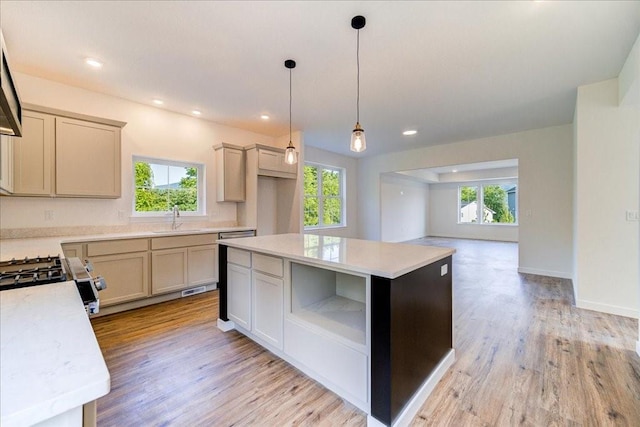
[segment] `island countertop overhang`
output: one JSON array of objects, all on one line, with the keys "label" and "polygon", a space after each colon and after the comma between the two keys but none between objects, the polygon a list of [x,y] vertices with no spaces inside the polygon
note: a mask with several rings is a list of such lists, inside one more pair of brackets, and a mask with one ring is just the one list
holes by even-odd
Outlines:
[{"label": "island countertop overhang", "polygon": [[374,241],[332,236],[327,236],[312,234],[282,234],[222,240],[217,243],[230,247],[277,256],[293,260],[331,268],[338,268],[348,271],[393,279],[452,255],[456,249],[438,247]]}]

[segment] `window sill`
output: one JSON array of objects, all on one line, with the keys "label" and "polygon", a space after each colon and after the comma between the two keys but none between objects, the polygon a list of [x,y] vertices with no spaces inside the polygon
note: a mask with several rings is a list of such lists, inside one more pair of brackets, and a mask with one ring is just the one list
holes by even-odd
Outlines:
[{"label": "window sill", "polygon": [[520,224],[516,223],[486,223],[466,222],[457,222],[458,225],[463,225],[484,226],[489,226],[508,227],[516,227]]}]

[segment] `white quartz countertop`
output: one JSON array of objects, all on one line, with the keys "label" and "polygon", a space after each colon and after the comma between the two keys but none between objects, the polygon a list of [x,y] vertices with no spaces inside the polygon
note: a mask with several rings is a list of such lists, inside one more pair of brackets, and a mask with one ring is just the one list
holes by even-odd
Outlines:
[{"label": "white quartz countertop", "polygon": [[66,236],[34,238],[16,239],[4,239],[0,240],[0,260],[9,260],[13,258],[20,259],[20,258],[62,254],[61,244],[66,243],[77,243],[93,241],[159,237],[176,236],[195,234],[205,234],[232,231],[242,231],[252,229],[247,227],[226,227],[224,228],[210,228],[188,229],[174,231],[170,230],[162,231],[140,231],[119,233]]},{"label": "white quartz countertop", "polygon": [[350,271],[393,279],[453,254],[456,250],[449,248],[393,243],[309,234],[283,234],[277,235],[250,237],[218,241],[223,245],[282,257],[328,267],[339,268]]},{"label": "white quartz countertop", "polygon": [[3,427],[20,426],[29,426],[60,414],[94,400],[108,393],[110,389],[110,376],[75,283],[66,282],[4,291],[0,292],[0,423]]}]

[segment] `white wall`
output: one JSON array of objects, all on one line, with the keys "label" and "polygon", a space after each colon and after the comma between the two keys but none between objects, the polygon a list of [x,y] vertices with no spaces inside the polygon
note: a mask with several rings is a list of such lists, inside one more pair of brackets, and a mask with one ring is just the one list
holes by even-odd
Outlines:
[{"label": "white wall", "polygon": [[[243,146],[255,143],[274,145],[273,138],[140,104],[114,97],[18,73],[17,80],[23,102],[79,113],[127,122],[122,131],[122,197],[114,200],[3,197],[0,202],[0,224],[2,229],[94,225],[129,225],[129,215],[132,209],[132,155],[138,155],[201,163],[206,165],[206,190],[207,217],[201,219],[215,222],[236,223],[236,203],[217,203],[215,194],[216,184],[213,144],[224,142]],[[54,218],[50,221],[44,221],[44,210],[54,210]],[[119,218],[119,211],[124,212],[124,218]],[[94,163],[100,159],[85,159]]]},{"label": "white wall", "polygon": [[631,105],[640,105],[640,35],[639,35],[632,48],[618,77],[619,81],[618,96],[619,104],[628,106]]},{"label": "white wall", "polygon": [[637,211],[639,206],[640,140],[640,108],[631,106],[619,106],[618,89],[618,78],[578,88],[575,117],[576,137],[575,145],[576,173],[576,203],[574,211],[576,260],[574,275],[577,306],[638,318],[639,250],[639,222],[626,220],[626,210]]},{"label": "white wall", "polygon": [[304,148],[304,161],[316,163],[324,165],[340,167],[345,169],[346,177],[346,226],[342,227],[330,228],[322,230],[314,230],[309,232],[315,234],[330,235],[344,237],[356,237],[357,233],[358,213],[358,203],[359,193],[357,190],[358,168],[358,163],[357,159],[330,152],[306,145]]},{"label": "white wall", "polygon": [[396,175],[385,174],[381,176],[380,192],[381,214],[381,241],[398,242],[419,238],[429,235],[428,225],[429,221],[429,185],[418,181]]},{"label": "white wall", "polygon": [[458,223],[458,189],[459,183],[453,184],[430,184],[430,210],[429,215],[430,221],[429,226],[430,236],[457,238],[463,238],[517,242],[518,240],[518,225],[510,225],[472,224],[462,224]]},{"label": "white wall", "polygon": [[367,214],[359,216],[358,237],[380,241],[381,235],[380,194],[380,175],[386,172],[498,160],[518,159],[519,169],[519,205],[520,211],[519,234],[519,271],[558,277],[571,277],[572,269],[572,140],[572,125],[565,125],[527,131],[512,134],[441,145],[361,159],[358,165],[358,184],[359,198],[358,211]]}]

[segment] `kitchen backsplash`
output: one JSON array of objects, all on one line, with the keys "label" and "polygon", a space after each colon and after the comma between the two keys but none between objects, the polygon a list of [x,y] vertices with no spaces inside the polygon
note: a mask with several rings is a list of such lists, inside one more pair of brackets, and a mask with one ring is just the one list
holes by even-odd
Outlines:
[{"label": "kitchen backsplash", "polygon": [[[43,237],[86,235],[124,233],[142,231],[154,231],[169,230],[170,223],[135,223],[126,225],[100,226],[50,227],[22,228],[0,229],[0,239],[38,238]],[[190,221],[183,226],[189,229],[200,228],[220,228],[237,226],[236,221],[208,222],[210,221],[194,222]]]}]

